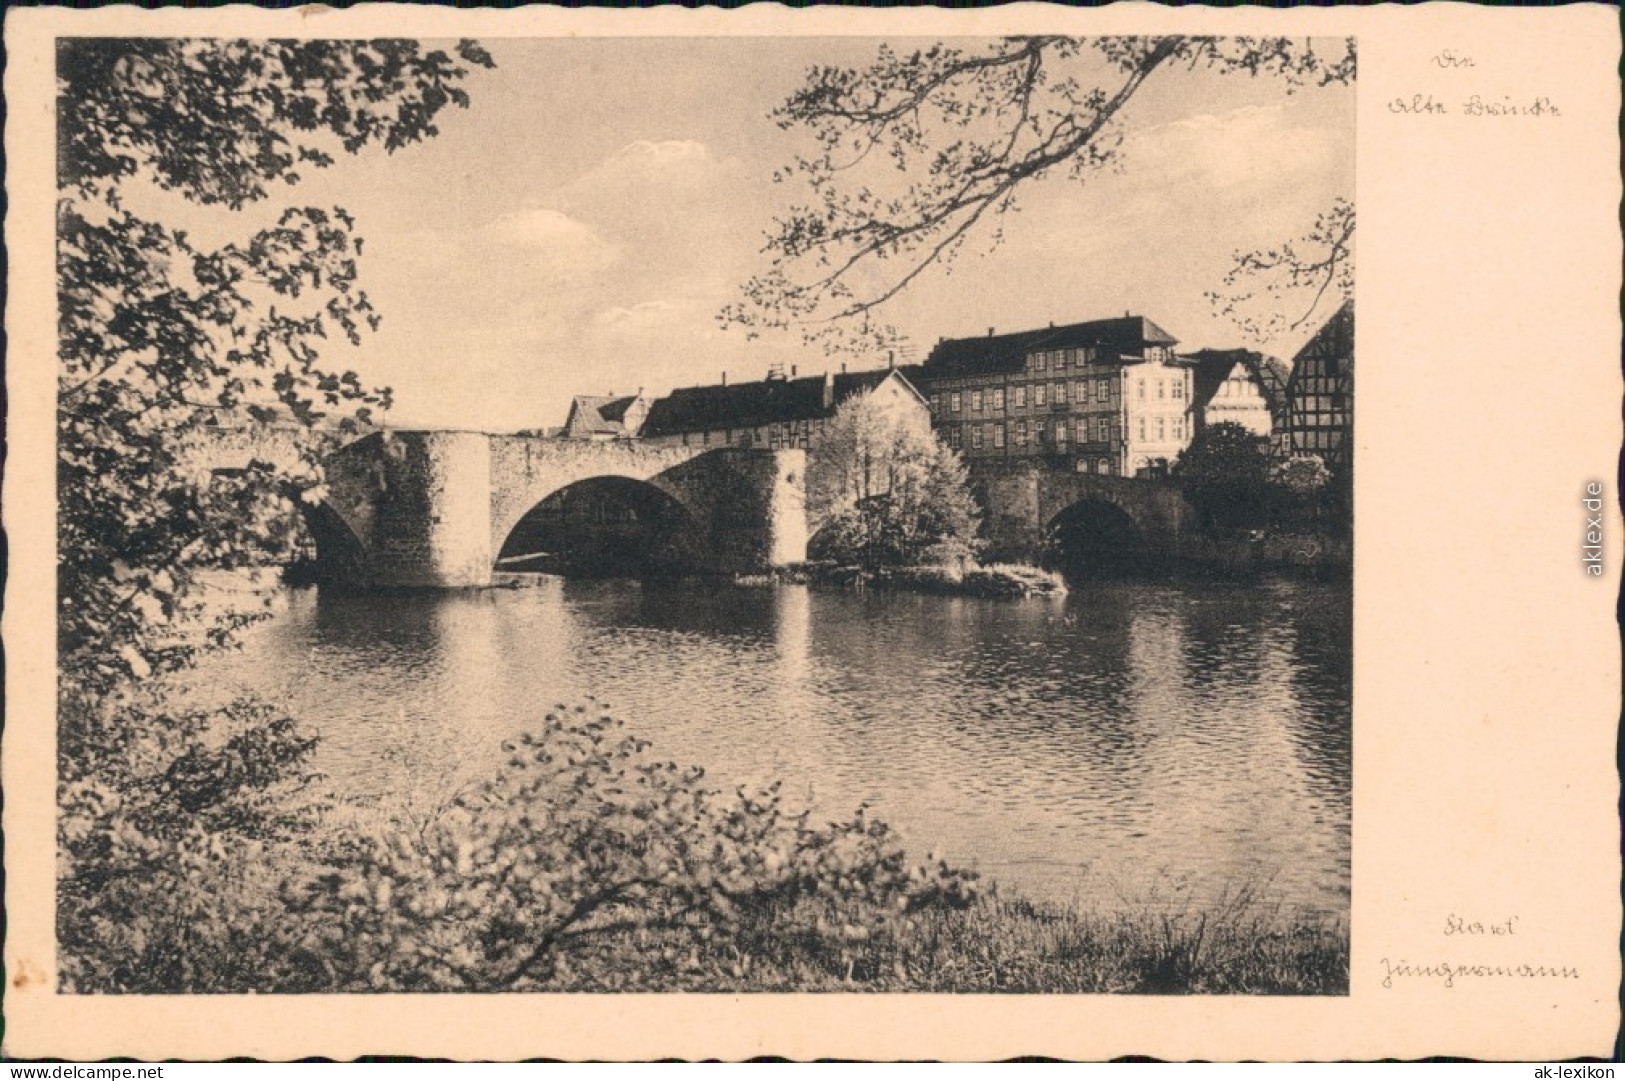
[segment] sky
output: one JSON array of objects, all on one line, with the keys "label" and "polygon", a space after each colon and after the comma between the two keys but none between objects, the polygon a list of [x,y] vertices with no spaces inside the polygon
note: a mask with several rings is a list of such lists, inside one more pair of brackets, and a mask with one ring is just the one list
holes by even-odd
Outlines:
[{"label": "sky", "polygon": [[[391,155],[371,150],[309,177],[276,204],[342,205],[355,214],[367,243],[360,273],[384,323],[359,349],[335,348],[326,362],[395,388],[391,424],[505,430],[563,424],[573,394],[663,393],[676,386],[760,378],[775,363],[809,374],[839,365],[792,336],[754,341],[718,326],[717,313],[764,264],[762,238],[795,191],[770,179],[806,143],[768,118],[813,64],[865,64],[875,56],[875,39],[495,39],[483,41],[498,65],[468,78],[471,108],[442,113],[439,136]],[[1172,71],[1148,81],[1128,107],[1122,170],[1079,182],[1049,177],[1027,188],[997,247],[975,239],[949,272],[929,271],[887,309],[922,360],[936,340],[1138,312],[1149,316],[1191,349],[1246,344],[1207,302],[1237,249],[1253,249],[1304,232],[1336,196],[1353,199],[1353,88],[1302,89],[1288,96],[1279,80]],[[1288,359],[1316,329],[1307,325],[1294,336],[1264,344],[1265,351]],[[260,206],[218,226],[238,231],[274,209]]]}]

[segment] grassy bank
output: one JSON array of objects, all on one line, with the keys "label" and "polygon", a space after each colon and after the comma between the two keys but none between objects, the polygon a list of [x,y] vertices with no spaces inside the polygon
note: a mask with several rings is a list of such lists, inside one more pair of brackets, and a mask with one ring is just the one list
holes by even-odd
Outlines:
[{"label": "grassy bank", "polygon": [[843,943],[816,934],[780,935],[773,929],[781,922],[759,913],[718,949],[669,934],[646,930],[616,936],[557,972],[541,986],[548,990],[636,989],[653,991],[794,992],[1118,993],[1139,994],[1218,993],[1316,995],[1348,993],[1348,942],[1345,924],[1311,916],[1295,917],[1245,906],[1175,914],[1148,911],[1096,916],[1072,908],[987,896],[965,909],[931,909],[914,914],[892,932]]}]

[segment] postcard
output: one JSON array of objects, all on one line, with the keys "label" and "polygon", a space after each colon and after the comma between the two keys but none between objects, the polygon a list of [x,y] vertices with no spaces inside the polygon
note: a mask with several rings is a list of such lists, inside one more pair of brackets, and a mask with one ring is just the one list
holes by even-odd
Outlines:
[{"label": "postcard", "polygon": [[1547,1059],[1609,1054],[1619,1030],[1620,383],[1619,26],[1607,5],[1498,10],[1441,2],[1400,8],[843,10],[456,11],[416,8],[18,11],[6,20],[9,292],[5,748],[6,1054],[15,1057],[859,1058]]}]

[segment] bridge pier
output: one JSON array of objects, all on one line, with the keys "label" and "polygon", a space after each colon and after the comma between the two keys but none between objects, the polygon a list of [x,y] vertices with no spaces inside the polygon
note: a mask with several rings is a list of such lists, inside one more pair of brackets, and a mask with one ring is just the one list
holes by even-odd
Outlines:
[{"label": "bridge pier", "polygon": [[459,588],[490,585],[494,558],[490,543],[491,458],[489,437],[482,432],[382,432],[380,447],[381,476],[363,566],[366,584],[388,588]]}]

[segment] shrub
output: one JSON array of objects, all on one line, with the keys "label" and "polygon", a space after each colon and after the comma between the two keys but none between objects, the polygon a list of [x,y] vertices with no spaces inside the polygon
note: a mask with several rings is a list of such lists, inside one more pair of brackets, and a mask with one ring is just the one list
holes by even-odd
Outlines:
[{"label": "shrub", "polygon": [[[900,920],[920,907],[967,905],[976,896],[974,876],[947,868],[910,866],[892,830],[860,809],[851,819],[819,828],[782,808],[778,788],[725,795],[703,787],[703,772],[654,760],[645,745],[592,704],[552,712],[539,729],[503,746],[510,757],[495,778],[423,828],[353,839],[325,863],[281,888],[293,924],[305,930],[291,946],[284,980],[297,987],[317,973],[339,990],[509,990],[579,983],[644,986],[652,970],[703,983],[717,965],[738,966],[746,945],[764,940],[814,940],[835,951],[891,934]],[[628,934],[659,945],[648,957],[627,956]]]}]

